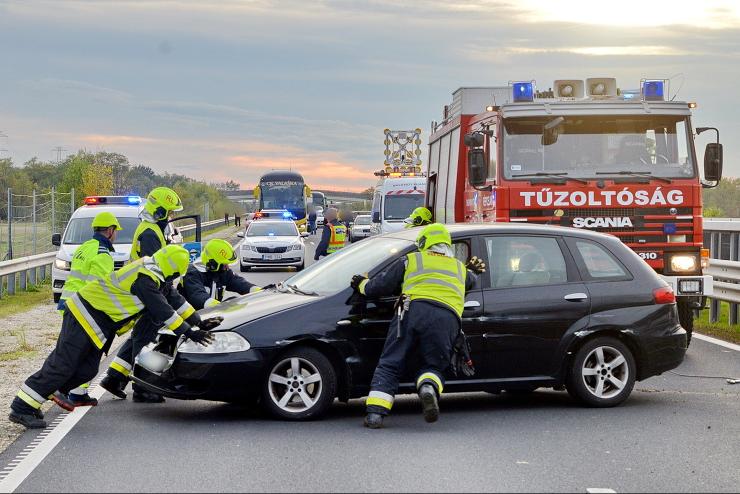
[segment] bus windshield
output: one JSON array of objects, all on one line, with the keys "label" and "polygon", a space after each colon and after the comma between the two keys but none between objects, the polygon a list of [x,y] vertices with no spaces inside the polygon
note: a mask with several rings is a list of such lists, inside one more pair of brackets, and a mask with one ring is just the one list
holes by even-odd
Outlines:
[{"label": "bus windshield", "polygon": [[300,182],[278,181],[273,182],[264,182],[260,184],[260,195],[261,209],[286,209],[292,212],[297,218],[301,218],[305,216],[305,207],[304,184]]},{"label": "bus windshield", "polygon": [[[547,174],[558,174],[567,177],[594,179],[633,173],[666,178],[691,178],[696,174],[690,143],[689,127],[686,116],[666,115],[600,115],[596,116],[585,116],[509,118],[504,120],[503,159],[503,173],[506,178],[528,180],[534,173]],[[550,129],[544,131],[546,124]]]}]

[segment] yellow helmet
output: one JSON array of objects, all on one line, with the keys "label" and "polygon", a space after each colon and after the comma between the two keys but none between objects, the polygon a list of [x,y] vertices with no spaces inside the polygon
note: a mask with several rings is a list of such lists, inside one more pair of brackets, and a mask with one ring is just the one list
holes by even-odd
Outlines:
[{"label": "yellow helmet", "polygon": [[123,230],[119,222],[113,213],[109,212],[102,212],[97,214],[93,220],[91,226],[94,228],[108,228],[114,226],[116,227],[116,230]]},{"label": "yellow helmet", "polygon": [[428,208],[424,207],[417,207],[404,221],[407,225],[418,226],[422,226],[430,224],[432,221],[432,214]]},{"label": "yellow helmet", "polygon": [[179,245],[171,244],[159,250],[153,255],[153,259],[162,272],[165,278],[169,279],[186,274],[190,259],[190,255],[186,249]]},{"label": "yellow helmet", "polygon": [[420,251],[428,250],[431,246],[442,243],[449,245],[452,243],[450,233],[444,225],[439,223],[433,223],[423,228],[423,229],[417,237],[416,242]]},{"label": "yellow helmet", "polygon": [[237,258],[236,254],[230,243],[222,239],[214,239],[207,242],[203,250],[201,257],[201,261],[209,271],[219,271],[223,266],[227,266],[236,262]]},{"label": "yellow helmet", "polygon": [[183,206],[179,197],[175,191],[166,187],[157,187],[150,192],[144,207],[146,211],[150,213],[156,221],[166,219],[170,211],[179,211],[183,210]]}]

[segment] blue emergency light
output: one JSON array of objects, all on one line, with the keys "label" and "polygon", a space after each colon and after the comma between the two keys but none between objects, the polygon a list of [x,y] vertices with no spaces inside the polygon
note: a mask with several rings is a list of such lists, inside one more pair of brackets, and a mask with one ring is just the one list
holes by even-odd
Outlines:
[{"label": "blue emergency light", "polygon": [[533,82],[512,82],[513,94],[513,102],[532,102],[534,99],[534,86]]},{"label": "blue emergency light", "polygon": [[283,212],[283,217],[286,218],[292,218],[293,216],[291,212],[287,211]]},{"label": "blue emergency light", "polygon": [[665,80],[645,80],[643,83],[642,94],[643,92],[643,99],[646,101],[664,101],[664,94]]},{"label": "blue emergency light", "polygon": [[139,205],[141,202],[141,198],[138,196],[128,196],[127,199],[128,203],[132,205]]}]

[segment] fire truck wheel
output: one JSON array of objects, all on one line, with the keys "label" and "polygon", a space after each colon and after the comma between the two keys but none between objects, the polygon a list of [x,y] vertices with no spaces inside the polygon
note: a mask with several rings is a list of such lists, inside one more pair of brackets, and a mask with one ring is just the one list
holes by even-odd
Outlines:
[{"label": "fire truck wheel", "polygon": [[679,315],[679,321],[682,327],[686,330],[687,334],[687,349],[691,341],[693,331],[694,323],[694,309],[692,308],[690,303],[679,300],[677,304]]}]

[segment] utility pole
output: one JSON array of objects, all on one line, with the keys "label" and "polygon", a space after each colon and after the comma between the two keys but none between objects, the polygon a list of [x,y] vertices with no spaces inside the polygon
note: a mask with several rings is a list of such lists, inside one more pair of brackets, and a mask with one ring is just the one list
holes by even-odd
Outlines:
[{"label": "utility pole", "polygon": [[67,151],[67,150],[60,146],[58,146],[54,148],[50,151],[56,152],[57,156],[56,164],[59,164],[61,161],[61,156],[63,152]]}]

